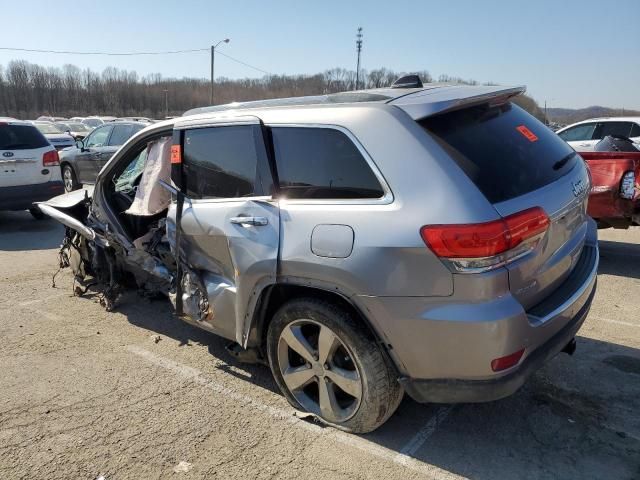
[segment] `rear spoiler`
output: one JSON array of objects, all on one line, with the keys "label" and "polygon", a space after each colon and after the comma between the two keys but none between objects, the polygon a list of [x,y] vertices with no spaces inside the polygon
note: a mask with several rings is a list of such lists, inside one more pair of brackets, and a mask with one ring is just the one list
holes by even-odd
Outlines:
[{"label": "rear spoiler", "polygon": [[526,87],[522,86],[514,87],[486,86],[457,86],[451,86],[424,90],[397,98],[387,103],[399,107],[415,120],[420,120],[431,116],[465,108],[475,105],[486,103],[494,103],[498,104],[506,102],[511,98],[526,92]]}]

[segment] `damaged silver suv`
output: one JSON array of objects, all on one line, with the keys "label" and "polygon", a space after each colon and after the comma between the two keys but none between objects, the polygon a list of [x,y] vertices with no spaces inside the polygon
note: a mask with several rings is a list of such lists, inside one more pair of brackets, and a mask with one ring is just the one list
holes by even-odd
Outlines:
[{"label": "damaged silver suv", "polygon": [[396,409],[405,391],[418,402],[475,402],[499,399],[516,391],[541,365],[561,351],[573,353],[575,335],[588,313],[595,291],[598,252],[595,223],[585,214],[590,178],[583,160],[549,129],[510,101],[522,88],[428,85],[412,88],[402,87],[204,108],[176,119],[155,124],[134,135],[99,173],[94,191],[79,190],[40,204],[41,210],[67,226],[61,253],[62,266],[71,266],[78,280],[97,283],[107,308],[117,308],[118,294],[131,287],[169,296],[179,318],[235,342],[238,353],[254,352],[266,359],[282,392],[295,408],[313,413],[324,422],[350,432],[369,432],[384,423]]}]

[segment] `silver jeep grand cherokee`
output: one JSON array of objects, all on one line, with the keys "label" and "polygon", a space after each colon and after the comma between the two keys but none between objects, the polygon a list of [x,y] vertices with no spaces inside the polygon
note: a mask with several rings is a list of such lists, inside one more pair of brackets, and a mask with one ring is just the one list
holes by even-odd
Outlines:
[{"label": "silver jeep grand cherokee", "polygon": [[[514,393],[541,365],[561,351],[573,352],[576,334],[588,312],[595,292],[598,251],[595,223],[585,214],[590,178],[584,162],[566,143],[511,101],[523,88],[428,85],[418,88],[394,88],[210,107],[150,126],[130,139],[100,172],[94,191],[78,190],[41,205],[42,210],[68,226],[61,253],[62,266],[71,265],[78,279],[99,283],[106,308],[113,308],[123,289],[136,288],[168,295],[180,319],[233,341],[240,358],[252,353],[267,359],[278,385],[293,407],[311,412],[325,422],[351,432],[369,432],[388,420],[406,392],[418,402],[478,402],[498,399]],[[131,209],[133,203],[167,195],[152,211]]]}]

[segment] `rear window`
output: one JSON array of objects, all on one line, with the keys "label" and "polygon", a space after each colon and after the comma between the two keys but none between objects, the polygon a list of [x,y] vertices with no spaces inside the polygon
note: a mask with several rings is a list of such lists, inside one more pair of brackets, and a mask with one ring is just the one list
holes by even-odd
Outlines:
[{"label": "rear window", "polygon": [[47,134],[54,134],[65,133],[63,132],[65,131],[51,123],[39,123],[35,125],[38,130],[42,133]]},{"label": "rear window", "polygon": [[16,150],[33,149],[45,147],[50,144],[47,140],[34,126],[26,125],[12,125],[0,125],[0,150]]},{"label": "rear window", "polygon": [[217,198],[233,198],[263,195],[265,167],[269,167],[259,126],[251,125],[236,125],[187,130],[184,135],[183,164],[187,195],[194,199]]},{"label": "rear window", "polygon": [[522,195],[542,187],[560,178],[571,170],[579,157],[572,148],[547,127],[516,105],[505,104],[498,106],[482,105],[431,117],[421,121],[421,125],[433,136],[474,183],[490,202],[497,203]]},{"label": "rear window", "polygon": [[280,192],[284,197],[292,199],[372,199],[381,198],[384,194],[382,187],[367,162],[353,142],[344,133],[331,128],[273,127],[272,133]]},{"label": "rear window", "polygon": [[630,133],[632,128],[632,122],[611,122],[605,122],[599,123],[598,127],[594,136],[594,138],[601,139],[609,135],[613,136],[630,137]]},{"label": "rear window", "polygon": [[118,146],[122,145],[135,133],[141,129],[134,125],[128,124],[130,125],[117,125],[113,127],[113,132],[109,141],[110,146]]}]

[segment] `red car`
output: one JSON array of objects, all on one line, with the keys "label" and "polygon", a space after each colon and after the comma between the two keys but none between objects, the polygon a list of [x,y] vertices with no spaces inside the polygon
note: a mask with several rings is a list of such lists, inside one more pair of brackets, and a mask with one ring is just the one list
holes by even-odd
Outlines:
[{"label": "red car", "polygon": [[600,228],[627,228],[632,225],[640,225],[640,152],[633,147],[632,151],[607,151],[585,152],[579,153],[589,166],[592,178],[592,187],[588,204],[588,214],[596,220]]}]

